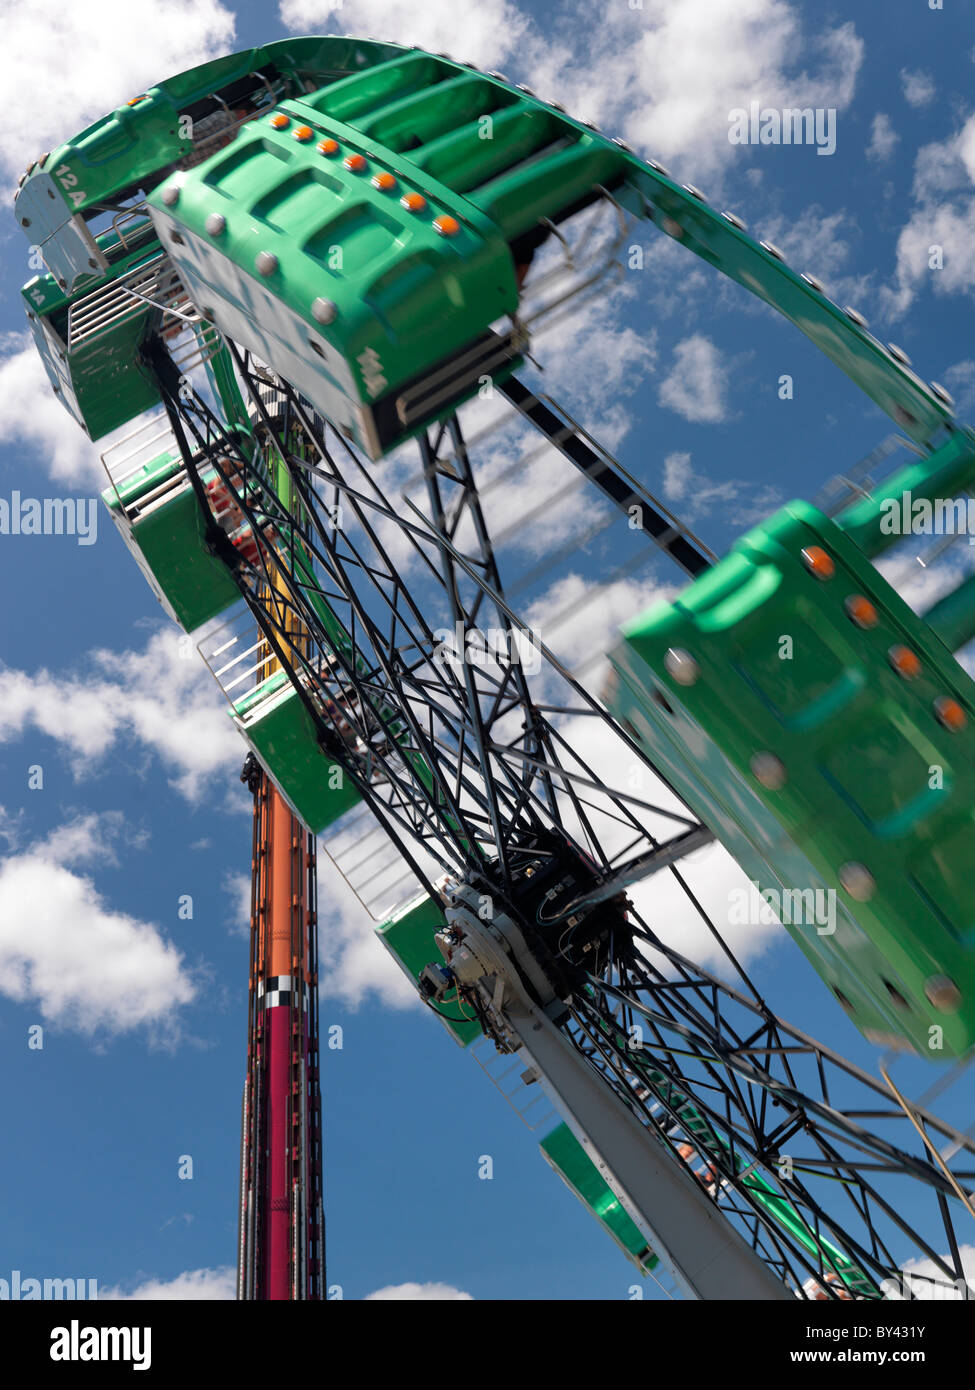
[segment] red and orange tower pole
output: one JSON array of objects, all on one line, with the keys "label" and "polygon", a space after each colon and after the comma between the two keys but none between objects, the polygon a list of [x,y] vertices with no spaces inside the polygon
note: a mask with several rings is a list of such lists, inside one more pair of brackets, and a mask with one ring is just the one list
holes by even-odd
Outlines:
[{"label": "red and orange tower pole", "polygon": [[[238,1291],[239,1299],[274,1300],[321,1299],[324,1295],[321,1099],[319,1077],[317,898],[315,842],[251,754],[241,775],[254,796],[248,1046],[242,1119]],[[271,657],[264,672],[270,676],[278,665]]]}]

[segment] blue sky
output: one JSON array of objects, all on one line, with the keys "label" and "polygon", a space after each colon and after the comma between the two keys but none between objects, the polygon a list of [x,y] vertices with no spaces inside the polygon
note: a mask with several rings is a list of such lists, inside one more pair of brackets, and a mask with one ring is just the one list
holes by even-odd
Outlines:
[{"label": "blue sky", "polygon": [[[240,882],[249,862],[247,799],[235,780],[244,751],[201,664],[181,657],[175,637],[103,511],[93,546],[66,536],[0,536],[0,582],[5,597],[0,675],[0,1024],[8,1120],[0,1146],[0,1272],[80,1277],[120,1291],[225,1296],[235,1252],[239,1110],[245,1051],[247,940],[241,928]],[[594,27],[591,6],[431,0],[418,18],[406,0],[349,0],[331,15],[319,0],[287,0],[281,7],[170,0],[86,1],[70,8],[15,0],[6,27],[13,86],[0,157],[6,187],[31,158],[153,80],[214,54],[298,32],[355,32],[420,44],[502,70],[666,163],[822,279],[833,297],[862,309],[878,336],[904,346],[922,377],[946,384],[967,420],[975,413],[975,357],[969,332],[975,279],[975,3],[946,0],[943,12],[917,0],[829,7],[778,0],[606,2]],[[339,883],[319,879],[325,959],[322,1026],[342,1025],[344,1048],[324,1053],[329,1280],[351,1298],[406,1285],[442,1286],[480,1298],[627,1298],[633,1271],[541,1160],[536,1143],[474,1064],[411,999]],[[648,228],[644,266],[541,355],[560,398],[615,445],[621,459],[722,552],[745,526],[791,496],[808,496],[890,433],[888,421],[789,325]],[[94,496],[98,455],[56,403],[23,336],[19,286],[31,273],[26,245],[10,217],[0,229],[0,496]],[[742,942],[757,982],[779,1012],[872,1069],[875,1058],[782,934]],[[836,153],[822,158],[810,147],[732,146],[727,113],[755,99],[763,105],[836,108]],[[633,605],[676,577],[653,565],[554,646],[606,645]],[[563,590],[528,595],[539,621],[613,562],[607,542],[565,568]],[[40,113],[32,84],[41,50],[62,98]],[[928,246],[944,245],[944,269],[928,270]],[[494,1157],[494,1180],[477,1179],[479,1155]],[[781,374],[794,377],[795,399],[778,399]],[[44,1026],[44,1049],[28,1049],[28,1029]],[[193,1180],[177,1178],[180,1155],[193,1156]],[[44,787],[28,789],[28,768],[41,766]],[[193,918],[177,915],[188,893]]]}]

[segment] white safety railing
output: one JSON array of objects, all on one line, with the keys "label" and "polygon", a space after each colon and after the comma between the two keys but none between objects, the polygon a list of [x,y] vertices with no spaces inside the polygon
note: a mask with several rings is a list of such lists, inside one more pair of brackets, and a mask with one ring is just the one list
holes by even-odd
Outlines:
[{"label": "white safety railing", "polygon": [[352,809],[319,837],[319,845],[371,918],[378,923],[386,921],[422,891],[420,881],[367,807],[361,805]]},{"label": "white safety railing", "polygon": [[122,514],[131,522],[187,483],[185,469],[175,469],[154,487],[125,504],[123,498],[139,475],[150,464],[164,456],[177,463],[181,457],[177,441],[165,412],[160,411],[142,419],[139,424],[102,453],[101,459]]}]

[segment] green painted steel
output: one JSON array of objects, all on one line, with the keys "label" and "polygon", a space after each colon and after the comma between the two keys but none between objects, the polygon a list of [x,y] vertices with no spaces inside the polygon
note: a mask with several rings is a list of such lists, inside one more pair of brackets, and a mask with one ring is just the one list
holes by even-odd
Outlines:
[{"label": "green painted steel", "polygon": [[272,780],[300,820],[314,834],[318,835],[361,799],[358,789],[341,766],[330,758],[318,742],[314,723],[285,671],[278,670],[232,706],[235,722]]},{"label": "green painted steel", "polygon": [[241,597],[227,566],[205,548],[205,520],[181,459],[165,453],[142,467],[117,490],[108,488],[101,494],[119,530],[165,611],[189,633],[218,615]]},{"label": "green painted steel", "polygon": [[[921,381],[826,296],[690,192],[608,139],[501,80],[419,51],[402,53],[298,98],[291,96],[242,132],[232,146],[170,181],[150,198],[154,221],[197,301],[207,303],[220,327],[300,376],[309,351],[317,354],[322,383],[310,396],[374,458],[439,414],[425,409],[419,421],[404,419],[404,402],[425,376],[444,368],[459,347],[471,347],[494,320],[517,307],[513,270],[532,255],[526,239],[608,189],[628,211],[647,218],[788,316],[916,439],[936,435],[951,413]],[[446,212],[459,223],[455,238],[439,238],[430,228]],[[400,193],[422,193],[426,209],[405,215],[397,202]],[[327,326],[315,320],[311,305],[326,298],[335,314]],[[390,191],[371,188],[372,177],[396,179]],[[259,254],[276,259],[265,276],[255,267]],[[207,232],[207,218],[217,214],[224,220],[218,233]],[[470,383],[449,398],[453,406],[475,389]],[[279,299],[285,313],[267,313],[269,299]],[[498,361],[488,374],[502,375],[512,364]],[[358,171],[345,168],[346,157],[362,163]],[[323,155],[321,141],[335,142]]]},{"label": "green painted steel", "polygon": [[553,1169],[613,1238],[629,1259],[645,1275],[656,1267],[659,1260],[630,1216],[568,1125],[563,1123],[556,1127],[540,1144],[541,1151]]},{"label": "green painted steel", "polygon": [[[499,380],[517,364],[502,358],[488,339],[459,390],[447,389],[443,402],[432,410],[425,408],[430,374],[451,369],[461,353],[481,340],[492,322],[517,310],[518,296],[514,263],[506,240],[486,216],[468,208],[453,237],[439,234],[433,220],[458,213],[454,196],[427,176],[411,176],[400,157],[367,144],[355,131],[333,120],[326,124],[310,104],[289,100],[278,113],[289,125],[277,131],[265,116],[197,169],[173,179],[149,199],[157,229],[194,301],[225,332],[271,362],[373,459],[474,392],[484,367]],[[398,407],[405,388],[415,384],[419,393],[416,417],[405,423]],[[400,196],[420,192],[427,204],[421,216],[402,205]],[[340,141],[335,157],[324,157],[317,147],[325,137]],[[381,173],[397,178],[392,194],[372,185]],[[327,302],[333,321],[326,327],[316,320],[316,307]],[[365,158],[363,171],[345,168],[345,158]],[[207,231],[208,218],[221,216],[220,231]],[[169,207],[162,199],[178,187],[178,201]],[[295,130],[313,132],[304,143],[294,140]],[[271,268],[261,274],[262,257]]]},{"label": "green painted steel", "polygon": [[[49,267],[67,292],[87,273],[104,267],[88,223],[123,200],[150,190],[170,168],[191,164],[213,138],[205,124],[208,118],[239,109],[265,93],[272,105],[281,83],[303,89],[308,80],[317,85],[367,62],[376,62],[402,51],[399,46],[332,37],[283,40],[218,58],[162,81],[112,111],[31,164],[20,182],[15,200],[15,216],[31,241],[39,245]],[[202,142],[196,129],[203,126]]]},{"label": "green painted steel", "polygon": [[953,432],[945,443],[935,451],[912,461],[895,473],[869,496],[847,507],[837,519],[843,530],[865,555],[872,559],[911,531],[903,525],[905,507],[916,501],[932,502],[936,499],[949,499],[975,485],[975,433],[968,429],[960,429]]},{"label": "green painted steel", "polygon": [[[727,557],[670,603],[660,603],[626,626],[614,652],[608,702],[763,893],[771,892],[792,921],[783,923],[861,1029],[879,1042],[906,1045],[934,1060],[963,1055],[975,1040],[975,885],[970,872],[975,813],[975,685],[941,641],[902,600],[840,527],[806,503],[796,501],[739,540]],[[681,684],[666,666],[668,650],[688,652],[700,671],[694,684]],[[801,557],[807,547],[822,547],[836,567],[832,579],[816,579]],[[875,605],[877,624],[864,630],[852,620],[846,601],[857,594]],[[894,669],[889,653],[901,645],[919,658],[919,674],[908,680]],[[954,733],[937,716],[939,700],[954,700],[969,722]],[[746,922],[757,904],[732,906]]]},{"label": "green painted steel", "polygon": [[[809,337],[917,441],[932,441],[951,417],[949,405],[812,282],[783,264],[775,250],[748,237],[738,219],[712,210],[698,191],[500,76],[418,50],[349,37],[288,39],[220,59],[159,83],[33,164],[18,189],[15,214],[65,291],[109,267],[95,230],[108,209],[148,196],[154,220],[200,307],[256,351],[278,338],[278,369],[307,361],[305,395],[328,402],[337,422],[374,458],[472,393],[482,375],[501,377],[518,362],[519,340],[485,337],[490,324],[518,307],[517,275],[548,228],[605,191],[774,307]],[[405,191],[422,192],[427,207],[407,215],[397,199]],[[338,311],[330,324],[310,317],[315,299],[333,302]],[[440,238],[431,225],[443,213],[458,220],[456,236]],[[390,193],[371,188],[371,177],[390,172],[399,182]],[[253,262],[262,249],[278,261],[263,278]],[[226,218],[226,230],[214,237],[205,230],[211,212]],[[323,156],[317,147],[323,137],[338,141],[336,154]],[[350,153],[366,160],[359,174],[342,166]],[[166,205],[162,187],[179,189],[179,204]],[[268,126],[272,113],[289,121],[280,132]],[[293,140],[299,127],[313,132],[305,143]]]},{"label": "green painted steel", "polygon": [[[60,290],[51,274],[35,277],[22,288],[29,324],[52,387],[92,440],[97,440],[144,411],[160,404],[158,387],[139,360],[139,350],[155,310],[119,289],[122,300],[108,308],[102,307],[121,278],[150,270],[164,260],[157,244],[136,246],[128,252],[112,237],[112,249],[122,252],[104,275],[88,277],[69,298]],[[91,326],[83,335],[72,334],[71,327],[85,321]]]},{"label": "green painted steel", "polygon": [[[446,925],[443,910],[439,902],[424,894],[412,900],[376,929],[376,934],[415,987],[424,967],[440,956],[434,937]],[[446,1028],[461,1046],[465,1047],[483,1034],[480,1025],[475,1019],[467,1020],[463,1017],[464,1007],[457,998],[456,990],[450,990],[440,1005],[430,1000],[430,1006],[441,1018]]]}]

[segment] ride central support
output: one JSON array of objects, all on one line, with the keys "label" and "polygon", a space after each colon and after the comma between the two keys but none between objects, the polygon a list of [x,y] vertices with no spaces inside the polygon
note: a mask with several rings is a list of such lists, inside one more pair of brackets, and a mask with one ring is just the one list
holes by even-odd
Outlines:
[{"label": "ride central support", "polygon": [[248,1059],[241,1161],[241,1224],[238,1298],[272,1300],[321,1299],[323,1278],[321,1111],[318,1066],[316,879],[314,841],[252,757],[248,759],[243,776],[254,794],[254,833]]}]

